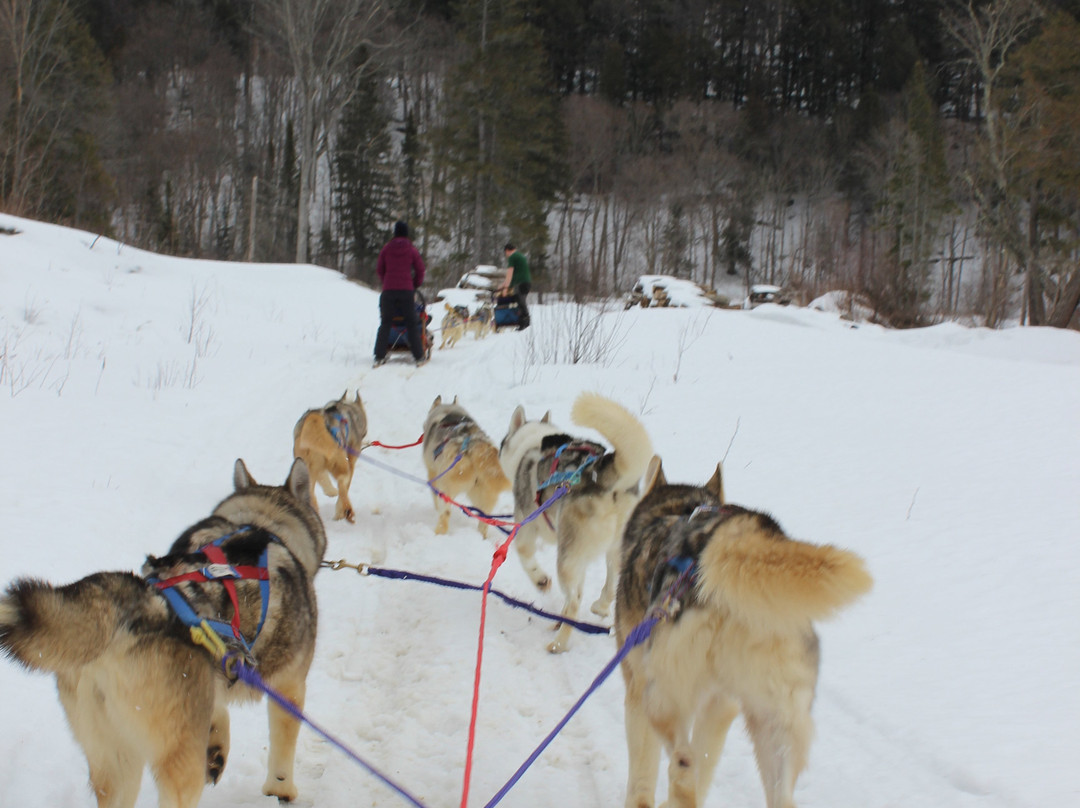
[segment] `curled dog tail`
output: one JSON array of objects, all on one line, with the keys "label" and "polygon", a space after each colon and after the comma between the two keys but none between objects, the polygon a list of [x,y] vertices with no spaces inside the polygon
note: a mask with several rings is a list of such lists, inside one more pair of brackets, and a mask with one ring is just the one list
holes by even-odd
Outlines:
[{"label": "curled dog tail", "polygon": [[572,420],[578,425],[594,429],[604,436],[614,448],[614,465],[617,478],[611,486],[613,490],[624,490],[635,486],[644,474],[653,455],[651,440],[641,422],[629,411],[617,403],[595,393],[582,393],[576,400],[571,411]]},{"label": "curled dog tail", "polygon": [[118,626],[120,604],[112,577],[121,576],[136,582],[145,592],[145,585],[134,576],[126,573],[98,573],[75,583],[57,588],[41,580],[21,579],[10,585],[0,601],[0,650],[29,669],[57,673],[75,670],[97,658],[105,649]]},{"label": "curled dog tail", "polygon": [[805,628],[810,622],[829,617],[870,590],[873,582],[862,559],[852,552],[830,545],[818,545],[787,538],[769,517],[753,512],[746,512],[720,522],[699,556],[698,593],[701,598],[752,628],[771,632]]}]

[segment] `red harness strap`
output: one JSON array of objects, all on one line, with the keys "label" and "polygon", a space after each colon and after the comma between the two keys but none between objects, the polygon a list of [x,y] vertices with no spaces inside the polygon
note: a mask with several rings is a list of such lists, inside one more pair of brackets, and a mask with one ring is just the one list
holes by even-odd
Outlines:
[{"label": "red harness strap", "polygon": [[160,581],[154,585],[159,589],[171,588],[179,583],[190,581],[203,583],[212,580],[218,581],[224,586],[233,606],[234,613],[230,624],[234,634],[238,639],[242,636],[240,632],[240,608],[234,579],[269,580],[269,572],[266,567],[250,566],[229,566],[226,556],[220,547],[211,543],[199,549],[213,565],[223,566],[225,574],[208,576],[203,571],[194,571]]}]

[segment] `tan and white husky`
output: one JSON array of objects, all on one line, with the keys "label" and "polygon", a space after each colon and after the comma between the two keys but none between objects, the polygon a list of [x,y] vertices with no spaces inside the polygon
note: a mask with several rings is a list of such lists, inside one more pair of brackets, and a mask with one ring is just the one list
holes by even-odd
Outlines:
[{"label": "tan and white husky", "polygon": [[625,718],[629,757],[626,808],[653,808],[661,745],[669,756],[667,808],[691,808],[702,805],[731,722],[741,711],[751,737],[769,808],[794,808],[793,791],[797,777],[806,766],[812,734],[811,708],[817,682],[820,650],[812,621],[826,618],[867,592],[873,583],[860,557],[844,549],[789,539],[768,515],[725,503],[720,471],[703,487],[667,484],[657,457],[646,475],[645,492],[625,528],[614,626],[620,647],[634,628],[657,609],[663,616],[644,643],[633,648],[621,662],[626,686]]},{"label": "tan and white husky", "polygon": [[[450,403],[443,403],[440,395],[434,401],[424,422],[423,456],[429,479],[437,490],[454,500],[463,495],[467,497],[472,505],[489,515],[493,514],[498,497],[511,486],[499,464],[498,453],[490,439],[477,423],[458,402],[457,397]],[[432,494],[437,515],[436,534],[448,533],[451,505],[436,494]],[[488,524],[477,519],[478,528],[482,536],[487,537]]]}]

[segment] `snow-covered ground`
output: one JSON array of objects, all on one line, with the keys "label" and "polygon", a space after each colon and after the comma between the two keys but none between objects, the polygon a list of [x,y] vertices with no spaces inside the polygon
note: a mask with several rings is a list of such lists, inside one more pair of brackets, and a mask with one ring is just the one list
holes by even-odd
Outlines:
[{"label": "snow-covered ground", "polygon": [[[372,370],[377,295],[321,268],[199,262],[160,257],[87,234],[0,215],[0,260],[0,585],[27,574],[65,583],[99,570],[134,570],[230,491],[232,462],[242,456],[257,479],[279,483],[289,470],[292,426],[304,410],[358,389],[368,410],[370,439],[397,445],[415,441],[434,397],[455,395],[498,442],[517,403],[570,429],[569,408],[579,391],[599,390],[641,415],[673,481],[702,482],[722,458],[731,501],[771,512],[791,536],[853,548],[866,558],[877,583],[870,596],[819,629],[823,653],[811,761],[795,792],[802,808],[1037,808],[1080,804],[1080,542],[1080,334],[1047,329],[981,330],[948,325],[903,333],[843,322],[835,313],[766,305],[751,311],[613,308],[602,317],[612,347],[600,363],[541,365],[539,346],[569,340],[563,304],[533,305],[533,328],[462,341],[418,370],[403,359]],[[480,611],[478,594],[359,575],[347,569],[319,574],[320,629],[306,706],[310,716],[431,808],[460,805]],[[550,656],[548,622],[492,599],[488,611],[470,806],[484,805],[577,699],[617,650],[610,637],[578,635],[569,654]],[[362,462],[351,487],[357,523],[328,522],[329,557],[481,584],[491,565],[495,534],[485,543],[467,517],[455,512],[449,535],[435,536],[432,498],[422,485]],[[0,663],[0,805],[90,807],[85,760],[69,735],[52,679]],[[619,673],[597,691],[501,804],[579,808],[622,805],[627,772]],[[297,774],[301,806],[405,805],[400,798],[307,728],[299,742]],[[205,791],[201,806],[261,806],[266,752],[265,707],[234,708],[232,754],[221,784]],[[765,802],[748,741],[737,725],[720,764],[708,805],[760,808]],[[536,593],[511,553],[494,586],[550,610],[561,607],[558,592]],[[411,475],[424,474],[418,448],[364,453]],[[599,591],[603,572],[598,564],[587,579],[586,603]],[[157,805],[147,778],[137,806]],[[321,514],[329,521],[334,505],[321,497]],[[554,552],[541,558],[553,573]]]}]

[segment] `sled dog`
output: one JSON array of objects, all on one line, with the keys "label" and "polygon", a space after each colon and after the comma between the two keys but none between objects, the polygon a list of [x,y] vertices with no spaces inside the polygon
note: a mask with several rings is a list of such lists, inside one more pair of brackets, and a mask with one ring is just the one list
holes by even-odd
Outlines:
[{"label": "sled dog", "polygon": [[490,302],[486,302],[479,307],[476,312],[471,315],[466,322],[466,330],[473,335],[475,339],[481,339],[494,331],[494,307]]},{"label": "sled dog", "polygon": [[626,686],[625,719],[629,756],[626,808],[653,808],[661,743],[669,756],[667,807],[690,808],[702,805],[732,720],[741,712],[753,744],[768,808],[793,808],[794,783],[807,762],[812,730],[811,710],[819,667],[819,645],[812,621],[828,617],[871,589],[872,580],[859,556],[839,548],[789,539],[771,516],[725,503],[720,468],[705,487],[666,484],[659,458],[654,458],[645,476],[644,493],[625,527],[614,623],[619,646],[647,616],[662,616],[645,642],[632,649],[621,663]]},{"label": "sled dog", "polygon": [[[490,439],[454,397],[453,403],[443,403],[440,395],[434,401],[425,420],[423,432],[424,436],[422,449],[429,480],[433,480],[434,487],[453,499],[465,494],[473,505],[488,515],[492,514],[500,494],[511,487],[499,463],[498,453]],[[437,495],[433,495],[437,515],[436,534],[447,534],[451,505]],[[476,520],[482,537],[486,537],[488,526],[485,522]]]},{"label": "sled dog", "polygon": [[348,495],[356,462],[367,433],[367,417],[358,391],[352,401],[347,400],[347,390],[339,400],[329,402],[322,408],[309,410],[304,413],[294,427],[294,456],[303,460],[308,468],[311,481],[310,499],[313,507],[318,509],[315,493],[315,483],[319,484],[327,496],[337,497],[334,520],[345,519],[351,523],[355,521],[355,513]]},{"label": "sled dog", "polygon": [[[583,580],[588,563],[600,555],[606,555],[607,579],[600,596],[590,607],[596,615],[606,616],[614,599],[618,565],[619,541],[623,527],[638,499],[637,485],[652,455],[651,441],[642,424],[624,407],[595,393],[582,393],[575,402],[570,415],[575,424],[597,430],[614,448],[609,453],[603,445],[568,435],[550,422],[550,412],[539,421],[527,421],[522,406],[514,411],[506,437],[502,441],[499,455],[501,464],[513,487],[515,521],[520,522],[565,486],[567,492],[551,504],[541,516],[519,527],[514,544],[523,567],[538,588],[546,591],[551,581],[535,558],[538,538],[556,542],[558,579],[565,598],[562,616],[572,619],[577,616],[583,595]],[[553,653],[565,651],[569,645],[571,627],[564,621],[547,649]]]},{"label": "sled dog", "polygon": [[[229,750],[228,702],[262,695],[239,682],[230,684],[218,660],[194,641],[188,625],[201,619],[224,621],[218,634],[252,663],[268,685],[302,708],[307,674],[314,652],[317,613],[313,580],[327,546],[322,522],[309,505],[308,472],[302,461],[296,460],[283,487],[257,485],[240,459],[234,469],[235,492],[220,503],[211,515],[186,530],[163,558],[148,557],[140,576],[127,572],[99,572],[63,587],[32,579],[15,580],[0,599],[0,649],[31,670],[54,673],[71,730],[86,755],[98,808],[130,808],[135,805],[144,766],[149,765],[158,787],[160,807],[194,808],[206,782],[217,782],[225,767]],[[269,770],[262,792],[286,801],[298,796],[293,774],[298,722],[271,701],[269,708]],[[193,610],[189,620],[173,605],[177,598]]]},{"label": "sled dog", "polygon": [[441,324],[441,336],[440,349],[453,347],[464,335],[467,313],[467,309],[463,311],[461,307],[453,307],[448,303],[444,304],[446,311]]}]

